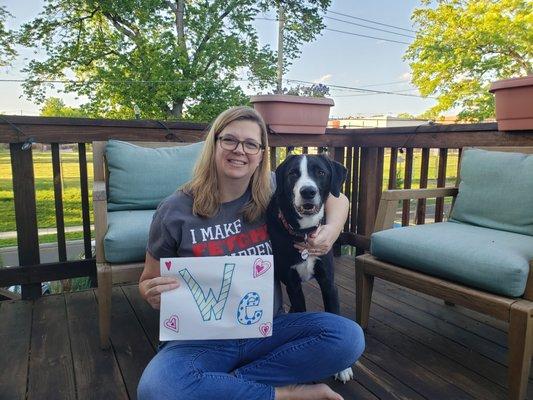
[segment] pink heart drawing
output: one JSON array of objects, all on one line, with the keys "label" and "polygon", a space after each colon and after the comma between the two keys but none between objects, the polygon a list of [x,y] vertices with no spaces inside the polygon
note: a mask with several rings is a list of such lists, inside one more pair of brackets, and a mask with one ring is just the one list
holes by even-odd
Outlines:
[{"label": "pink heart drawing", "polygon": [[271,333],[272,324],[270,322],[268,323],[264,323],[259,326],[259,330],[261,334],[265,337],[270,335]]},{"label": "pink heart drawing", "polygon": [[268,261],[263,261],[263,260],[259,258],[257,259],[256,259],[253,265],[253,277],[256,278],[262,275],[271,268],[271,263]]},{"label": "pink heart drawing", "polygon": [[179,332],[179,319],[176,315],[172,315],[172,316],[164,321],[164,326],[169,329],[175,332]]},{"label": "pink heart drawing", "polygon": [[166,261],[165,263],[165,267],[166,266],[168,271],[169,271],[172,265],[171,261]]}]

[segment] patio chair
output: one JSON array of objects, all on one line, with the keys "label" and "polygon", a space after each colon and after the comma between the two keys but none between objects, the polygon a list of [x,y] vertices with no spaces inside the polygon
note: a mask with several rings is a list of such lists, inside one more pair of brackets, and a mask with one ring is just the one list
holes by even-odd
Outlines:
[{"label": "patio chair", "polygon": [[[374,276],[442,299],[449,303],[461,305],[509,323],[508,340],[509,347],[508,364],[509,399],[520,400],[525,397],[533,348],[533,212],[533,159],[533,148],[503,148],[496,152],[485,149],[464,149],[461,161],[459,188],[392,190],[382,193],[371,243],[370,253],[356,257],[356,318],[363,328],[367,328]],[[449,221],[391,229],[399,200],[441,197],[454,196]]]},{"label": "patio chair", "polygon": [[94,220],[96,244],[96,258],[98,289],[99,328],[101,345],[104,349],[110,347],[109,336],[110,332],[112,285],[116,283],[137,282],[143,269],[149,228],[158,203],[191,178],[194,164],[200,153],[203,143],[198,143],[178,147],[175,143],[132,143],[114,140],[106,142],[93,142],[94,187],[93,192]]}]

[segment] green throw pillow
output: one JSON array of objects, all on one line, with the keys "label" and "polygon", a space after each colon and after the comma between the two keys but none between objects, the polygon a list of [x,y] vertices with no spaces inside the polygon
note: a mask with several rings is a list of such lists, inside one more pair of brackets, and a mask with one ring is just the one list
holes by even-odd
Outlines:
[{"label": "green throw pillow", "polygon": [[461,164],[459,193],[452,211],[451,220],[458,221],[474,225],[533,236],[533,156],[520,153],[489,151],[478,149],[466,149],[463,154]]},{"label": "green throw pillow", "polygon": [[146,210],[155,209],[162,200],[171,194],[179,187],[191,179],[194,165],[203,148],[203,142],[182,146],[155,148],[142,147],[126,142],[115,140],[109,140],[106,149],[106,157],[109,174],[108,181],[108,210],[113,211],[142,209]]}]

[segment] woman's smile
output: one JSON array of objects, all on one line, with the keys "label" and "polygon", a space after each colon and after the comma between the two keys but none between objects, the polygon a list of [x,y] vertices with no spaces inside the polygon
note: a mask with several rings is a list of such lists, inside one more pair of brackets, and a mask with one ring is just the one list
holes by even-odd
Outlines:
[{"label": "woman's smile", "polygon": [[244,166],[248,163],[244,160],[235,158],[230,158],[226,160],[233,166],[238,166],[236,167]]}]

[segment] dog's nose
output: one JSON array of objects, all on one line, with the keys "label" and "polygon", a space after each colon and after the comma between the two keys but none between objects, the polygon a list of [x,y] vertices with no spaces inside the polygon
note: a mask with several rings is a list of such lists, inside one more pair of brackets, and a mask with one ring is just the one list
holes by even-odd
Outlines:
[{"label": "dog's nose", "polygon": [[317,190],[315,187],[311,186],[305,186],[300,189],[300,193],[303,199],[312,199],[316,196],[317,192]]}]

